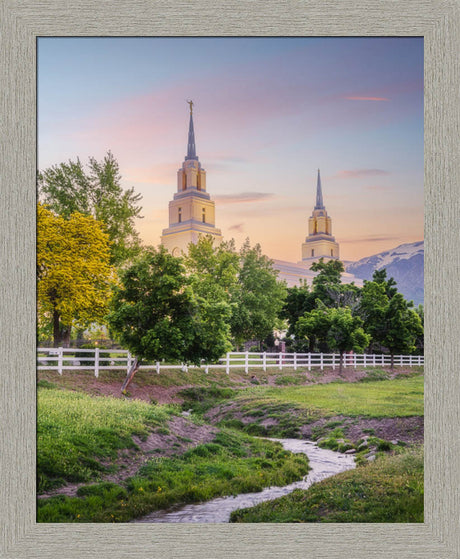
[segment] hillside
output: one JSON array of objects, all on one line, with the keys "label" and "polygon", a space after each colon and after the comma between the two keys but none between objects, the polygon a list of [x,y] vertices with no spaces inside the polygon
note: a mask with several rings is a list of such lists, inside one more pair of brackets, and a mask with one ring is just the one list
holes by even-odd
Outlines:
[{"label": "hillside", "polygon": [[397,283],[398,290],[409,300],[413,300],[415,305],[423,304],[424,300],[424,241],[418,241],[418,242],[400,245],[396,248],[367,257],[346,266],[346,271],[354,275],[359,278],[371,280],[374,270],[379,270],[385,268],[387,272],[387,277],[393,277]]}]

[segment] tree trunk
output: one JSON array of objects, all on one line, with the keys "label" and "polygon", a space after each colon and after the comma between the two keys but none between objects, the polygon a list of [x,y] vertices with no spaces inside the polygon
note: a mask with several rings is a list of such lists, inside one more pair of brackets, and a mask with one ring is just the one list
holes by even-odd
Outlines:
[{"label": "tree trunk", "polygon": [[139,361],[136,357],[131,367],[121,388],[121,393],[126,395],[126,391],[134,376],[137,371],[138,371],[139,367]]},{"label": "tree trunk", "polygon": [[53,341],[54,347],[69,347],[70,343],[71,326],[66,327],[61,324],[60,315],[58,310],[55,307],[53,310]]}]

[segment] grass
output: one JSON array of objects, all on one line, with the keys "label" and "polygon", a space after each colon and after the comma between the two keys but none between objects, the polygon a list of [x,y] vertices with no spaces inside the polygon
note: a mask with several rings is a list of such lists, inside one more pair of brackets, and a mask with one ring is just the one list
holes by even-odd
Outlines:
[{"label": "grass", "polygon": [[39,522],[125,522],[158,509],[163,509],[173,504],[203,501],[214,497],[262,490],[269,485],[285,485],[303,477],[308,472],[308,459],[303,455],[292,454],[284,450],[279,443],[256,439],[240,433],[224,430],[217,434],[213,442],[201,445],[189,450],[183,455],[170,458],[152,458],[123,486],[107,482],[79,488],[77,497],[59,496],[38,500],[37,518]]},{"label": "grass", "polygon": [[108,397],[93,397],[81,393],[65,391],[48,387],[38,389],[37,444],[37,464],[38,492],[40,493],[68,482],[78,482],[96,479],[108,468],[101,464],[100,459],[115,458],[119,449],[136,447],[132,439],[133,434],[144,438],[152,428],[164,425],[167,420],[178,409],[170,406],[154,406],[138,401],[134,402]]},{"label": "grass", "polygon": [[236,397],[236,401],[240,401],[245,409],[259,408],[264,405],[283,404],[288,404],[296,408],[310,411],[314,415],[318,410],[322,416],[344,415],[352,417],[358,416],[375,417],[403,417],[423,415],[423,376],[407,378],[400,378],[393,380],[385,380],[362,383],[332,383],[309,386],[269,387],[251,387]]},{"label": "grass", "polygon": [[313,485],[307,490],[297,490],[287,496],[249,508],[233,512],[231,516],[231,522],[376,522],[380,523],[423,522],[423,496],[424,490],[423,467],[423,447],[402,451],[398,454],[379,457],[376,461],[338,475]]}]

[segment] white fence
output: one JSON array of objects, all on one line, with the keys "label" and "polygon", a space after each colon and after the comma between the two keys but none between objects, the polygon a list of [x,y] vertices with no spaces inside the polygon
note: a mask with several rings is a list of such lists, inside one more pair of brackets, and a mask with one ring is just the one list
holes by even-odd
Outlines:
[{"label": "white fence", "polygon": [[[60,374],[66,370],[93,370],[97,378],[100,370],[129,370],[134,358],[129,351],[125,350],[58,348],[37,348],[37,370],[55,370]],[[340,354],[312,353],[273,353],[231,352],[214,364],[204,364],[200,367],[207,373],[209,369],[223,368],[228,375],[232,368],[244,369],[247,374],[250,369],[261,368],[265,371],[270,368],[276,368],[280,370],[304,368],[310,370],[314,367],[318,367],[322,370],[327,367],[334,369],[340,365]],[[362,367],[389,366],[391,362],[391,356],[386,354],[360,354],[350,353],[344,355],[344,367]],[[424,365],[424,355],[394,355],[394,366],[413,366]],[[162,369],[180,369],[185,372],[190,368],[199,368],[195,366],[162,364],[158,362],[152,364],[142,365],[138,368],[152,370],[159,374]]]}]

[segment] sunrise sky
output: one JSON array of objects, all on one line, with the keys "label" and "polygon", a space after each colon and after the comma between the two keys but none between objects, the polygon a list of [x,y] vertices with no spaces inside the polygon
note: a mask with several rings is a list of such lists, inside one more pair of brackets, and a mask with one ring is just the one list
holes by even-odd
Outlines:
[{"label": "sunrise sky", "polygon": [[216,223],[225,238],[235,238],[239,246],[248,236],[253,244],[258,242],[269,257],[297,262],[301,257],[301,245],[308,231],[308,219],[315,203],[317,168],[321,170],[324,203],[332,221],[333,233],[340,245],[341,260],[353,260],[423,238],[423,38],[40,38],[38,42],[38,169],[79,157],[85,164],[91,155],[100,160],[109,149],[119,162],[124,187],[133,187],[142,194],[143,218],[137,225],[144,243],[158,245],[162,229],[168,227],[168,204],[176,190],[176,172],[186,155],[189,108],[185,100],[193,99],[197,156],[207,172],[207,190],[216,204]]}]

